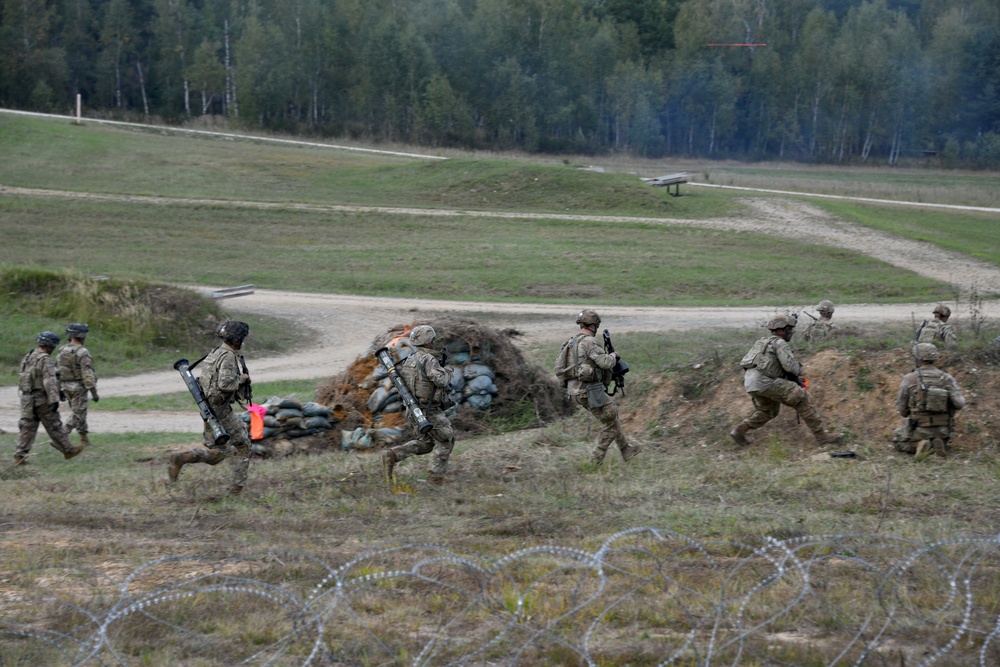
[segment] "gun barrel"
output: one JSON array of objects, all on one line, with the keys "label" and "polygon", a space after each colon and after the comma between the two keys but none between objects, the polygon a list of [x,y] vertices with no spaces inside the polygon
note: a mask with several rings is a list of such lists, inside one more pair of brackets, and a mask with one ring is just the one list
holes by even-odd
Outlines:
[{"label": "gun barrel", "polygon": [[176,361],[173,367],[179,372],[189,391],[194,399],[203,420],[212,430],[215,446],[220,447],[226,444],[230,439],[230,435],[218,420],[204,396],[201,386],[190,371],[189,362],[185,357]]},{"label": "gun barrel", "polygon": [[376,356],[380,362],[386,369],[391,380],[403,401],[411,418],[420,434],[424,434],[433,428],[433,423],[429,421],[412,394],[406,386],[398,371],[388,348],[384,347],[376,351]]}]

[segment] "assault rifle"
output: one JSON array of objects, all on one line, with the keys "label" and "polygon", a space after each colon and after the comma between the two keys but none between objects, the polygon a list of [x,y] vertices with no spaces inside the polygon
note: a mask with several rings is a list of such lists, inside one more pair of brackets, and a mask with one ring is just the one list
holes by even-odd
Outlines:
[{"label": "assault rifle", "polygon": [[173,367],[179,372],[189,391],[192,395],[199,409],[200,414],[205,423],[209,425],[214,438],[215,447],[222,447],[230,441],[230,435],[218,420],[208,403],[205,397],[201,386],[191,373],[188,359],[183,358],[176,361]]},{"label": "assault rifle", "polygon": [[923,325],[918,330],[915,320],[915,315],[911,310],[911,320],[914,331],[914,343],[911,348],[915,363],[915,368],[917,373],[919,386],[921,393],[922,399],[921,403],[926,407],[927,395],[927,389],[921,371],[921,361],[917,353],[917,346],[919,338]]},{"label": "assault rifle", "polygon": [[[628,364],[619,357],[612,369],[612,381],[613,389],[609,386],[609,391],[605,392],[610,396],[614,396],[620,389],[623,396],[625,395],[624,384],[625,386],[625,375],[629,370]],[[605,329],[603,333],[604,345],[605,352],[609,354],[615,352],[611,340],[611,336],[608,329]]]},{"label": "assault rifle", "polygon": [[386,369],[391,380],[403,401],[408,413],[415,425],[418,433],[424,434],[433,428],[433,423],[429,421],[413,395],[406,386],[397,369],[391,353],[387,347],[383,347],[375,352],[377,358]]},{"label": "assault rifle", "polygon": [[244,357],[240,354],[239,359],[242,372],[247,375],[247,380],[238,391],[238,395],[241,393],[247,404],[250,405],[253,403],[252,398],[252,383],[249,376],[249,372]]}]

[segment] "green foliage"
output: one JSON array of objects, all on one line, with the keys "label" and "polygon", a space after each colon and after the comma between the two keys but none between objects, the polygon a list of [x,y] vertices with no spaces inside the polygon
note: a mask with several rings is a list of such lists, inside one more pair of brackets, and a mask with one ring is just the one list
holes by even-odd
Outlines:
[{"label": "green foliage", "polygon": [[42,330],[53,330],[68,343],[63,330],[68,322],[83,322],[89,325],[88,347],[102,373],[112,369],[123,373],[131,370],[130,365],[164,364],[180,349],[202,348],[224,316],[216,303],[188,289],[147,282],[89,278],[67,271],[54,271],[30,267],[11,267],[0,272],[0,309],[5,321],[0,358],[7,373],[13,374],[22,355],[33,346],[36,333]]},{"label": "green foliage", "polygon": [[129,119],[152,116],[188,123],[195,117],[255,129],[481,149],[729,158],[796,159],[809,162],[901,164],[925,159],[924,151],[947,166],[997,167],[997,103],[1000,87],[995,62],[1000,19],[993,0],[970,0],[958,8],[939,0],[834,3],[810,0],[773,5],[715,0],[577,0],[522,2],[503,0],[415,0],[405,3],[318,2],[194,3],[151,2],[134,9],[126,0],[103,2],[99,18],[88,3],[56,3],[34,13],[11,9],[0,14],[2,34],[10,36],[0,54],[0,97],[14,106],[39,111],[62,108],[79,91],[93,112]]}]

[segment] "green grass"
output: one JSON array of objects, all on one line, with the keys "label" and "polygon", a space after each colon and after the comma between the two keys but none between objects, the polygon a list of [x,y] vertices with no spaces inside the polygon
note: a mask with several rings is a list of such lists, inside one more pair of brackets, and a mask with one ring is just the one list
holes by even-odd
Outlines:
[{"label": "green grass", "polygon": [[[113,411],[136,410],[156,410],[177,411],[192,410],[194,405],[190,392],[183,391],[149,396],[114,397],[101,398],[98,407],[91,406],[91,410]],[[290,380],[270,382],[253,383],[254,402],[261,403],[271,396],[288,397],[296,396],[301,401],[313,401],[318,382],[314,380]]]},{"label": "green grass", "polygon": [[[0,231],[7,241],[0,250],[0,265],[27,263],[49,268],[70,267],[86,274],[212,285],[254,284],[265,288],[492,301],[656,305],[740,305],[793,302],[823,294],[837,303],[935,300],[951,296],[951,288],[856,253],[746,233],[719,232],[641,222],[606,223],[575,220],[522,220],[300,211],[76,201],[23,197],[0,198]],[[36,230],[45,226],[46,244],[36,244]],[[791,274],[773,267],[798,267],[810,268]]]},{"label": "green grass", "polygon": [[80,126],[53,120],[13,117],[0,114],[0,142],[8,157],[0,167],[0,183],[13,186],[84,192],[325,204],[534,211],[543,212],[699,217],[737,208],[728,194],[712,194],[696,206],[686,200],[674,198],[628,174],[587,172],[570,165],[547,165],[507,159],[454,159],[441,161],[351,152],[333,149],[196,137],[184,134],[160,133],[91,124]]},{"label": "green grass", "polygon": [[1000,216],[994,214],[918,209],[910,207],[875,206],[843,201],[815,200],[813,203],[846,220],[901,236],[927,242],[948,250],[966,254],[995,265],[1000,265],[1000,245],[996,242],[1000,231]]}]

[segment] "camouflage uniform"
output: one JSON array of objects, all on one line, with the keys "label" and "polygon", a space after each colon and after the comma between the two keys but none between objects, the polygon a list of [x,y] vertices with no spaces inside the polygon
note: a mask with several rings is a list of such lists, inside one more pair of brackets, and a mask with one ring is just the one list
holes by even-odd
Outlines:
[{"label": "camouflage uniform", "polygon": [[778,416],[781,405],[792,406],[820,444],[838,443],[843,437],[824,431],[823,422],[808,393],[799,383],[803,368],[795,358],[790,346],[784,338],[773,332],[793,328],[786,316],[776,316],[767,324],[773,335],[759,339],[745,356],[741,363],[745,370],[744,387],[752,400],[754,411],[729,434],[740,445],[749,444],[745,436],[748,431],[756,429]]},{"label": "camouflage uniform", "polygon": [[454,430],[443,409],[443,404],[450,384],[452,371],[442,367],[432,348],[428,347],[435,335],[433,328],[426,325],[415,327],[411,334],[412,352],[399,366],[399,375],[433,426],[430,430],[417,436],[403,444],[384,450],[383,459],[387,474],[391,477],[392,469],[395,464],[415,455],[425,455],[433,451],[430,473],[438,477],[446,473],[450,456],[455,444]]},{"label": "camouflage uniform", "polygon": [[600,324],[600,318],[590,309],[582,311],[576,322],[585,328],[564,343],[556,362],[556,374],[564,381],[567,395],[591,413],[602,425],[595,446],[591,452],[591,461],[596,464],[602,463],[612,443],[616,444],[624,460],[628,461],[641,451],[641,446],[629,444],[621,425],[617,406],[605,389],[611,381],[611,372],[618,359],[603,349],[587,326]]},{"label": "camouflage uniform", "polygon": [[[35,440],[39,424],[43,425],[51,440],[50,444],[68,459],[82,452],[83,446],[73,447],[64,431],[58,411],[59,391],[55,364],[50,356],[52,344],[47,350],[43,344],[25,355],[22,361],[19,373],[20,412],[18,444],[14,456],[15,464],[23,463],[27,457]],[[51,332],[45,332],[39,336],[39,343],[44,335]],[[59,338],[50,333],[57,344]]]},{"label": "camouflage uniform", "polygon": [[89,427],[87,421],[89,397],[91,391],[96,396],[97,377],[94,369],[92,356],[82,343],[71,341],[60,349],[57,355],[56,364],[59,374],[60,387],[65,395],[72,414],[63,427],[67,435],[75,428],[81,436],[81,442],[88,442]]},{"label": "camouflage uniform", "polygon": [[[234,413],[231,403],[243,399],[248,382],[242,371],[239,352],[243,337],[235,344],[224,337],[225,343],[209,353],[200,364],[202,370],[198,381],[203,390],[206,401],[219,422],[231,437],[225,445],[216,446],[214,434],[209,424],[205,423],[202,446],[172,455],[168,472],[171,481],[176,481],[182,465],[192,463],[204,463],[215,466],[227,458],[233,459],[233,477],[229,492],[233,495],[238,495],[247,483],[251,444],[245,423]],[[248,328],[244,323],[225,322],[219,332],[225,332],[227,325],[236,324]]]},{"label": "camouflage uniform", "polygon": [[949,349],[957,348],[957,337],[952,326],[946,323],[952,311],[946,306],[938,304],[932,312],[934,319],[922,321],[916,336],[917,343],[930,343],[936,346],[943,346]]},{"label": "camouflage uniform", "polygon": [[811,320],[802,336],[805,341],[814,341],[826,339],[832,335],[836,328],[832,321],[832,316],[835,310],[833,303],[828,300],[823,300],[816,307],[820,318]]},{"label": "camouflage uniform", "polygon": [[917,454],[932,448],[941,456],[946,456],[954,430],[954,413],[964,408],[966,401],[955,379],[950,375],[934,365],[939,353],[934,345],[925,343],[916,345],[915,352],[921,364],[920,371],[913,371],[904,376],[897,393],[895,406],[897,411],[904,419],[903,425],[894,431],[892,438],[897,450],[906,453]]}]

